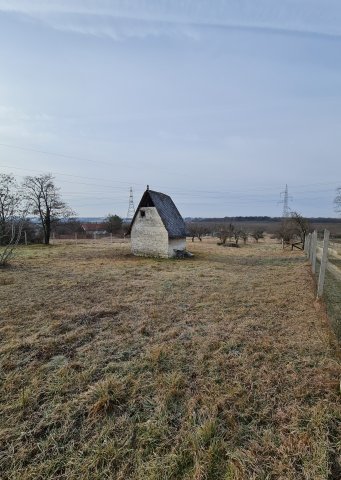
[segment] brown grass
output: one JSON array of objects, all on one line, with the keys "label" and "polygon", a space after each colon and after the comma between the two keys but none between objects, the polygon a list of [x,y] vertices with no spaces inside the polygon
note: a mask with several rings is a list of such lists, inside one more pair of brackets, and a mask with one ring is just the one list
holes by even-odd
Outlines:
[{"label": "brown grass", "polygon": [[209,479],[235,480],[282,479],[334,480],[341,478],[339,364],[335,340],[321,310],[316,307],[313,279],[301,253],[282,251],[278,245],[255,244],[237,249],[222,248],[207,240],[188,246],[197,256],[185,261],[145,259],[130,256],[128,244],[92,244],[23,247],[11,268],[0,272],[1,322],[0,476],[4,479],[126,480]]}]

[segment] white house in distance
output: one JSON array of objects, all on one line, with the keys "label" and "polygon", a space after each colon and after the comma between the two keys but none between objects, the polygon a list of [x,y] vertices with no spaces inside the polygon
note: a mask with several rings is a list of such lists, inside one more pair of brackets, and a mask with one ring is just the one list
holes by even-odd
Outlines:
[{"label": "white house in distance", "polygon": [[167,258],[175,257],[175,250],[185,250],[186,246],[186,231],[184,221],[174,203],[170,197],[160,192],[153,191],[148,188],[143,195],[130,225],[128,232],[131,236],[131,242],[132,254],[140,256],[149,256]]}]

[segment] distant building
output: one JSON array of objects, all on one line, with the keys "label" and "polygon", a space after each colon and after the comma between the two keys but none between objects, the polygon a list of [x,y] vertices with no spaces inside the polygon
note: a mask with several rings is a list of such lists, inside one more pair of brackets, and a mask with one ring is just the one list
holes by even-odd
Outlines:
[{"label": "distant building", "polygon": [[185,223],[174,203],[169,196],[159,192],[151,191],[148,187],[144,193],[133,218],[130,225],[128,232],[131,236],[131,246],[133,255],[169,258],[175,256],[175,250],[185,250],[186,246],[186,234]]},{"label": "distant building", "polygon": [[86,234],[97,235],[103,235],[107,233],[106,227],[106,223],[102,223],[86,222],[88,223],[83,223],[81,226],[82,231]]}]

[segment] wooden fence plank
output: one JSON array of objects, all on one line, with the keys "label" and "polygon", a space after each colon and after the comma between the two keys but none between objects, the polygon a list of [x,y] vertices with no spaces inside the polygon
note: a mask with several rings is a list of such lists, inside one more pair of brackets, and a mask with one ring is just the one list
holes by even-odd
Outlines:
[{"label": "wooden fence plank", "polygon": [[319,276],[317,294],[318,299],[322,296],[323,292],[325,277],[325,273],[327,265],[328,259],[328,248],[330,232],[327,230],[325,230],[324,234],[323,249],[323,253],[322,253],[320,269]]},{"label": "wooden fence plank", "polygon": [[317,233],[316,229],[313,233],[312,238],[312,250],[311,259],[312,269],[312,273],[315,274],[316,270],[316,260],[317,242]]}]

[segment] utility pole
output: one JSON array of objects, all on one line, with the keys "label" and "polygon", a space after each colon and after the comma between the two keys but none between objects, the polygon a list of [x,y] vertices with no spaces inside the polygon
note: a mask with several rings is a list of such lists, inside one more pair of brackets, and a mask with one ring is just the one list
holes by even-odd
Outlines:
[{"label": "utility pole", "polygon": [[288,218],[290,215],[289,200],[292,200],[292,198],[293,197],[289,196],[288,186],[286,183],[285,191],[283,192],[281,192],[281,196],[283,196],[283,198],[279,203],[283,204],[283,210],[282,217],[284,218]]},{"label": "utility pole", "polygon": [[132,219],[135,213],[134,201],[133,196],[133,190],[131,186],[130,188],[129,203],[127,215],[127,219],[130,220]]}]

